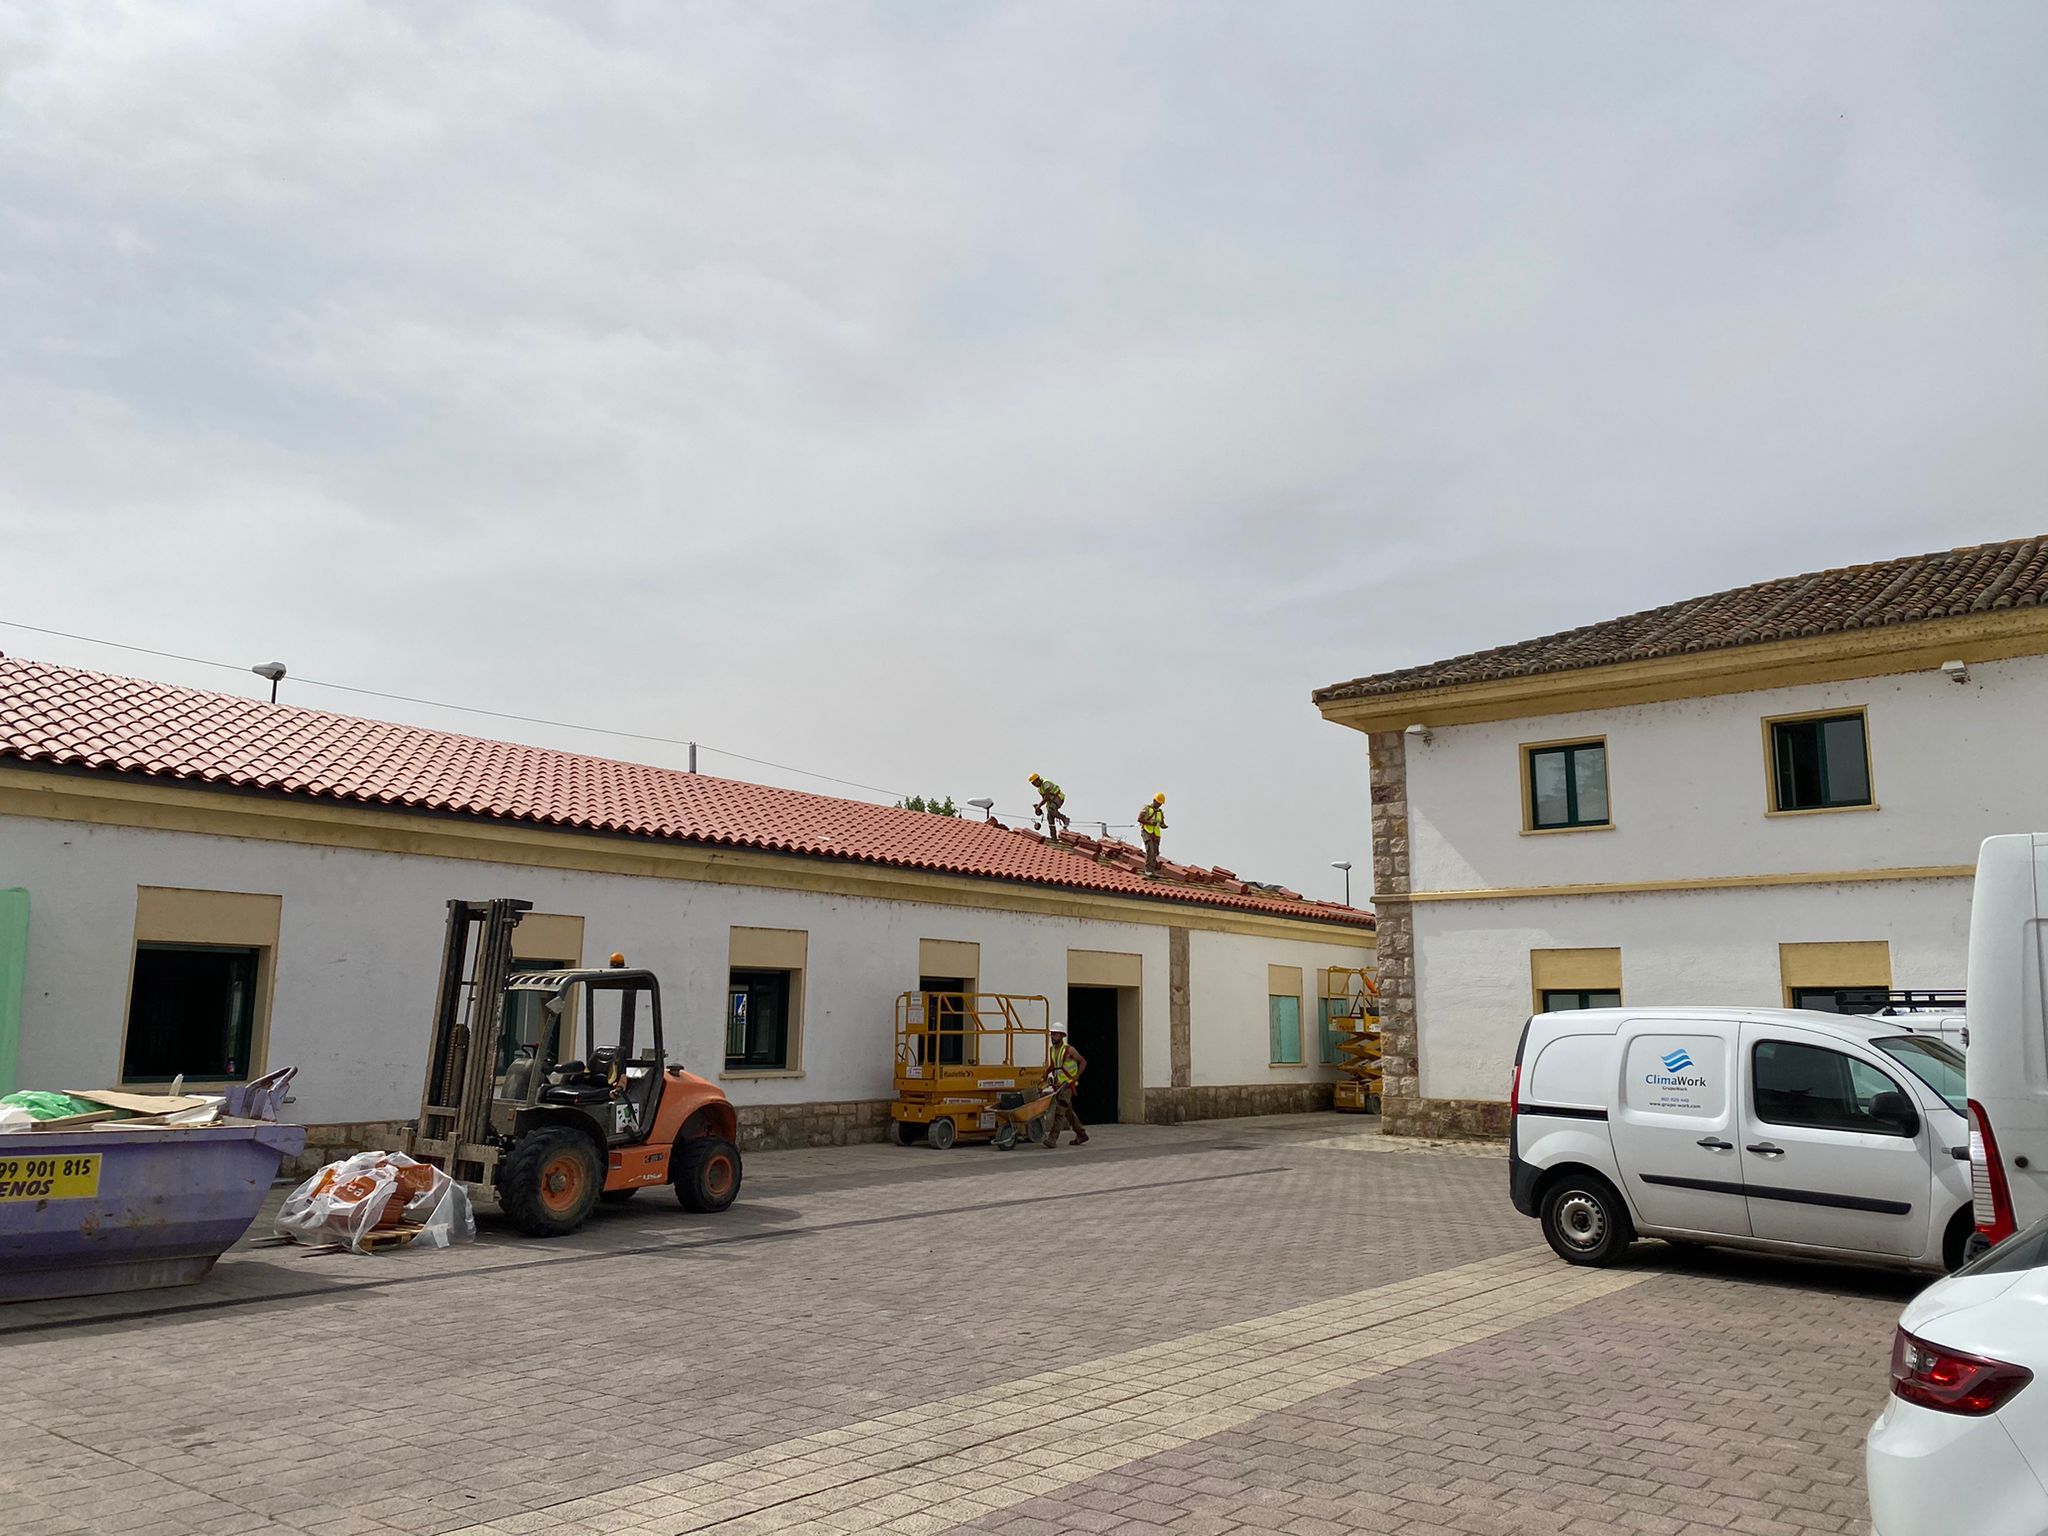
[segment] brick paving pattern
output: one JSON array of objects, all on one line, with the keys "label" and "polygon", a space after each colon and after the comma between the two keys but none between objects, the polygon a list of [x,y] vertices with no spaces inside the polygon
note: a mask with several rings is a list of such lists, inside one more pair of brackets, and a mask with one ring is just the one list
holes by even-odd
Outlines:
[{"label": "brick paving pattern", "polygon": [[1881,1402],[1889,1333],[1912,1279],[1645,1245],[1627,1269],[1587,1273],[1555,1262],[1505,1200],[1502,1158],[1453,1147],[1354,1154],[1355,1119],[1309,1117],[1106,1130],[1084,1151],[859,1148],[755,1156],[741,1204],[721,1218],[688,1217],[655,1192],[555,1244],[524,1242],[490,1225],[475,1248],[374,1258],[237,1252],[200,1289],[0,1310],[0,1515],[18,1536],[505,1531],[1009,1531],[1565,1532],[1839,1532],[1868,1528],[1858,1480],[1861,1432]]}]

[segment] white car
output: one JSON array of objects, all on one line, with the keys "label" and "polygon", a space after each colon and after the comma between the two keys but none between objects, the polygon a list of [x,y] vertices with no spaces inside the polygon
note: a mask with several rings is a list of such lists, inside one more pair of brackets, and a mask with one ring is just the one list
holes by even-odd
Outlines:
[{"label": "white car", "polygon": [[1875,1536],[2041,1536],[2048,1531],[2048,1379],[2048,1334],[2048,1220],[2042,1221],[1922,1292],[1901,1316],[1893,1347],[1891,1396],[1866,1439],[1866,1476]]},{"label": "white car", "polygon": [[1537,1219],[1558,1256],[1577,1264],[1617,1263],[1636,1236],[1943,1270],[1959,1265],[1974,1228],[1963,1093],[1965,1058],[1940,1037],[1903,1031],[1892,1021],[1778,1009],[1621,1008],[1544,1013],[1530,1019],[1518,1048],[1511,1096],[1510,1193],[1517,1210]]}]

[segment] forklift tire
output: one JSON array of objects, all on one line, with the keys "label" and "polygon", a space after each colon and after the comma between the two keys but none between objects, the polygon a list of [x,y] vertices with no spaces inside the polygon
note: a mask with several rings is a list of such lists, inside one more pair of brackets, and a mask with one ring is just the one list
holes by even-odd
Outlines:
[{"label": "forklift tire", "polygon": [[553,1237],[573,1233],[585,1223],[599,1195],[603,1174],[598,1152],[589,1137],[571,1127],[545,1126],[520,1137],[501,1166],[498,1179],[498,1197],[505,1216],[526,1236]]},{"label": "forklift tire", "polygon": [[621,1189],[600,1191],[599,1200],[605,1204],[616,1205],[623,1204],[632,1199],[634,1195],[638,1193],[638,1187],[630,1187]]},{"label": "forklift tire", "polygon": [[997,1128],[993,1138],[994,1147],[1000,1151],[1009,1151],[1017,1145],[1019,1138],[1018,1130],[1014,1123],[1007,1123]]},{"label": "forklift tire", "polygon": [[725,1210],[732,1204],[739,1191],[742,1175],[741,1154],[733,1142],[716,1136],[699,1136],[681,1143],[673,1159],[675,1168],[674,1182],[679,1203],[688,1211],[712,1214]]},{"label": "forklift tire", "polygon": [[950,1117],[941,1116],[933,1120],[927,1128],[927,1142],[932,1148],[943,1151],[950,1149],[956,1142],[956,1125]]}]

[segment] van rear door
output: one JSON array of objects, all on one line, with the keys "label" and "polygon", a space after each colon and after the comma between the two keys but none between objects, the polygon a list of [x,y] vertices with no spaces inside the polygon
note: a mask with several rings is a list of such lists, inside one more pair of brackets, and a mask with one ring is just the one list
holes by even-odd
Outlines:
[{"label": "van rear door", "polygon": [[2010,1219],[2021,1229],[2048,1215],[2048,985],[2048,924],[2042,920],[2041,893],[2048,885],[2048,835],[2014,834],[1988,838],[1981,847],[1973,893],[1967,984],[1969,1037],[1967,1080],[1969,1099],[1984,1111],[2011,1203]]},{"label": "van rear door", "polygon": [[1610,1130],[1626,1193],[1643,1227],[1744,1237],[1750,1230],[1734,1121],[1737,1096],[1732,1088],[1738,1025],[1732,1021],[1666,1017],[1629,1019],[1619,1028],[1621,1076],[1614,1093]]}]

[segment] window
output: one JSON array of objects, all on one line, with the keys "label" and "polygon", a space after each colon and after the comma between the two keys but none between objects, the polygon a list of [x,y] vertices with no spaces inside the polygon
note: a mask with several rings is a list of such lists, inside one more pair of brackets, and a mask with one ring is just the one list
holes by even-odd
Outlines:
[{"label": "window", "polygon": [[262,950],[251,947],[149,942],[137,944],[123,1066],[124,1082],[167,1082],[181,1075],[199,1081],[240,1081],[249,1078]]},{"label": "window", "polygon": [[1963,1053],[1942,1038],[1920,1035],[1903,1035],[1870,1041],[1873,1046],[1899,1062],[1939,1095],[1959,1115],[1967,1114],[1966,1067]]},{"label": "window", "polygon": [[1897,1083],[1878,1068],[1834,1050],[1790,1041],[1760,1041],[1753,1051],[1753,1096],[1758,1119],[1769,1123],[1820,1129],[1890,1135],[1903,1134],[1897,1125],[1877,1119],[1871,1112],[1872,1103],[1881,1093],[1902,1091]]},{"label": "window", "polygon": [[1863,987],[1793,987],[1789,989],[1790,1006],[1797,1009],[1849,1015],[1868,1015],[1887,1005],[1890,999],[1889,987],[1885,984]]},{"label": "window", "polygon": [[1604,1008],[1620,1008],[1621,996],[1618,990],[1589,990],[1545,989],[1541,995],[1541,1009],[1546,1012],[1568,1010]]},{"label": "window", "polygon": [[1604,826],[1610,823],[1608,796],[1605,740],[1525,748],[1527,785],[1527,827],[1532,830],[1552,830]]},{"label": "window", "polygon": [[1531,1012],[1546,1012],[1587,1008],[1619,1008],[1622,1000],[1623,972],[1621,950],[1617,947],[1536,949],[1530,951]]},{"label": "window", "polygon": [[1318,1064],[1324,1066],[1342,1066],[1343,1059],[1338,1048],[1339,1041],[1348,1031],[1336,1029],[1333,1023],[1333,1017],[1349,1018],[1346,1000],[1324,997],[1319,999],[1320,1011],[1318,1043]]},{"label": "window", "polygon": [[788,1032],[791,972],[785,971],[734,970],[730,973],[726,1042],[726,1069],[731,1070],[778,1070],[788,1067]]},{"label": "window", "polygon": [[1297,1065],[1302,1064],[1301,1000],[1298,995],[1269,995],[1269,1062],[1274,1065]]},{"label": "window", "polygon": [[1832,716],[1768,721],[1772,776],[1773,810],[1782,812],[1870,806],[1873,802],[1864,715],[1860,712]]}]

